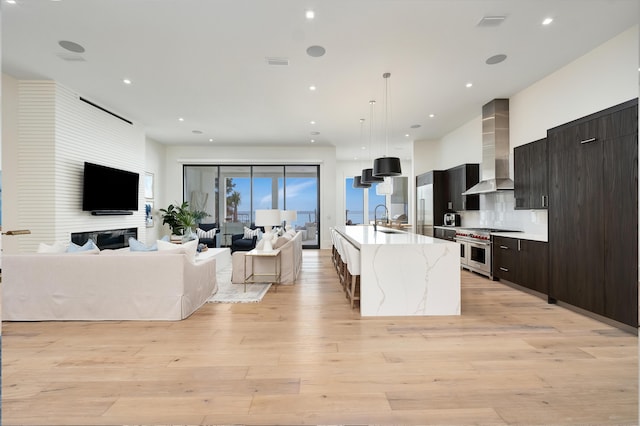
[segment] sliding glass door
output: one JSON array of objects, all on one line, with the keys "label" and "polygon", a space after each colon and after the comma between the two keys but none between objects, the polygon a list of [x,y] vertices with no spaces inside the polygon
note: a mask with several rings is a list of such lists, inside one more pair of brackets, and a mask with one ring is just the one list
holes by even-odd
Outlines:
[{"label": "sliding glass door", "polygon": [[304,248],[319,248],[319,165],[258,165],[254,166],[244,165],[184,165],[184,199],[197,209],[206,211],[210,216],[203,222],[217,223],[222,232],[221,245],[228,245],[232,234],[242,233],[245,226],[250,227],[255,222],[255,210],[265,209],[296,210],[298,219],[289,224],[295,229],[302,232]]}]

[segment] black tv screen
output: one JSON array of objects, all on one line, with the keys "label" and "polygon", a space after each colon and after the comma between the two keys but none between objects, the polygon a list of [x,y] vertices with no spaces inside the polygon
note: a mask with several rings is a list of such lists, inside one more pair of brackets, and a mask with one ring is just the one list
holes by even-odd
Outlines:
[{"label": "black tv screen", "polygon": [[138,202],[139,174],[132,172],[86,162],[84,162],[84,168],[82,210],[86,211],[134,211],[138,210]]}]

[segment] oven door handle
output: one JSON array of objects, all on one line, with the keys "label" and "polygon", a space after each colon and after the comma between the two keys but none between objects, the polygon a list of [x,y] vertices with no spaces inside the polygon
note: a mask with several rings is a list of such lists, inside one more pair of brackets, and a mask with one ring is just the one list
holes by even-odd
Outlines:
[{"label": "oven door handle", "polygon": [[469,242],[470,245],[474,247],[481,248],[486,248],[490,247],[491,244],[489,243],[473,242]]}]

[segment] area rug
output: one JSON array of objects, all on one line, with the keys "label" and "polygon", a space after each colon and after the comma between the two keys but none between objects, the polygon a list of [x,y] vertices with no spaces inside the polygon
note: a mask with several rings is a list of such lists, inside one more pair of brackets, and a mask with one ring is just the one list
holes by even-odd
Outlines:
[{"label": "area rug", "polygon": [[260,302],[269,289],[271,285],[270,283],[263,283],[247,284],[245,293],[243,284],[236,284],[226,283],[219,286],[218,291],[207,301],[211,303],[255,303]]}]

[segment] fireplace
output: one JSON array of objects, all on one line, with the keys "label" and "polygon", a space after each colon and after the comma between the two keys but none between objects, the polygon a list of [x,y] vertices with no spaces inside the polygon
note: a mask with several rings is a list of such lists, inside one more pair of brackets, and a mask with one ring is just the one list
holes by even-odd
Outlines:
[{"label": "fireplace", "polygon": [[85,244],[91,238],[101,250],[106,249],[115,249],[128,247],[128,241],[130,237],[137,238],[137,228],[123,228],[120,229],[80,232],[71,234],[71,241],[76,244],[81,245]]}]

